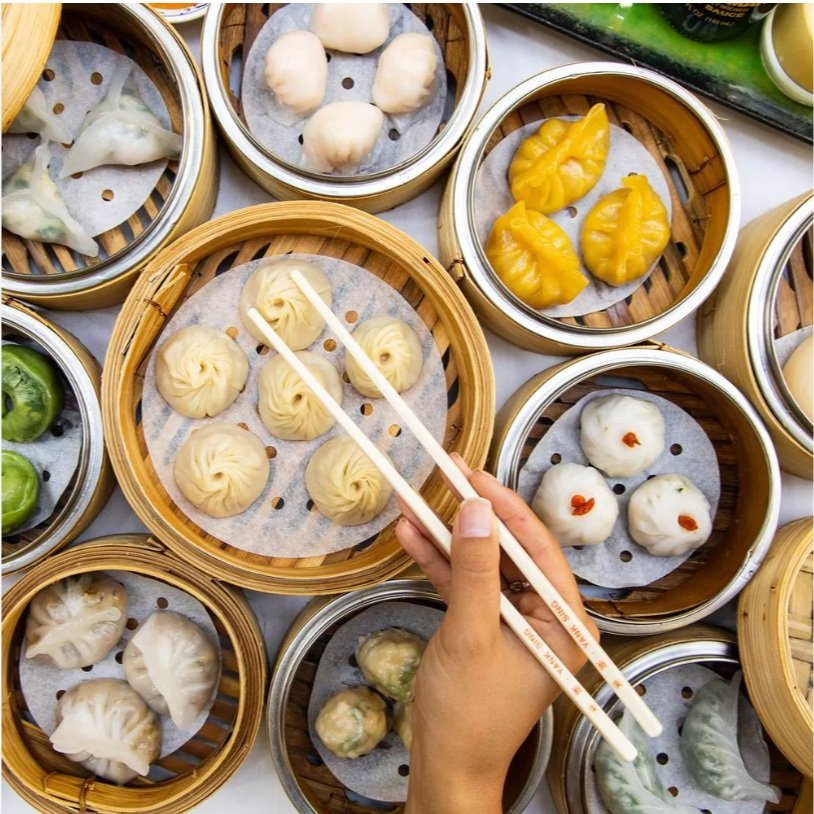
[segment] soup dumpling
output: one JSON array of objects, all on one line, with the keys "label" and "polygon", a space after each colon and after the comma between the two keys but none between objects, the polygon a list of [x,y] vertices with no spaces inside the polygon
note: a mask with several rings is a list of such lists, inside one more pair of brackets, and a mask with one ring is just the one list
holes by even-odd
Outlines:
[{"label": "soup dumpling", "polygon": [[397,628],[388,628],[371,634],[361,640],[356,649],[356,661],[367,682],[384,695],[398,701],[410,701],[414,695],[416,673],[427,643],[420,637],[408,631]]},{"label": "soup dumpling", "polygon": [[304,116],[316,109],[322,103],[325,93],[327,78],[327,61],[325,51],[318,37],[309,31],[290,31],[280,36],[272,45],[266,53],[264,74],[267,85],[274,94],[280,104],[290,109],[299,117]]},{"label": "soup dumpling", "polygon": [[376,106],[360,101],[343,101],[328,104],[318,110],[307,122],[303,131],[303,160],[308,169],[321,173],[354,173],[370,155],[382,131],[385,116]]},{"label": "soup dumpling", "polygon": [[390,114],[401,114],[413,112],[428,103],[434,94],[438,60],[433,38],[429,35],[412,32],[407,32],[399,35],[385,48],[379,60],[372,90],[372,101],[384,112]]},{"label": "soup dumpling", "polygon": [[390,33],[390,17],[387,3],[342,3],[315,4],[311,23],[311,28],[326,48],[353,54],[367,54],[384,44]]}]

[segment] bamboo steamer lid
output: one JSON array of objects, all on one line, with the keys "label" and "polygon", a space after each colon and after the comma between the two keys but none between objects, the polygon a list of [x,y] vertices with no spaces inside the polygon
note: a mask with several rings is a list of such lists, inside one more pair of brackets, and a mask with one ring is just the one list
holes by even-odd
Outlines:
[{"label": "bamboo steamer lid", "polygon": [[812,598],[812,560],[814,556],[814,531],[811,518],[807,517],[785,526],[778,531],[769,555],[756,575],[741,595],[738,610],[738,637],[744,671],[751,698],[763,724],[784,755],[806,776],[812,777],[812,740],[814,736],[812,673],[814,658],[814,606]]},{"label": "bamboo steamer lid", "polygon": [[43,69],[54,42],[60,18],[61,3],[2,3],[2,28],[3,32],[2,55],[2,131],[5,132],[25,104]]}]

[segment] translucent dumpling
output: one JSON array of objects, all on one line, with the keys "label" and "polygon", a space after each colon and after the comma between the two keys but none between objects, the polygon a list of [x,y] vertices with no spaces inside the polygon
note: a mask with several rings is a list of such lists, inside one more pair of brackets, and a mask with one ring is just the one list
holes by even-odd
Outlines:
[{"label": "translucent dumpling", "polygon": [[566,233],[554,222],[539,212],[528,209],[521,200],[495,221],[485,247],[487,258],[500,279],[513,294],[531,307],[539,309],[570,302],[584,289],[589,281],[580,273],[580,262]]},{"label": "translucent dumpling", "polygon": [[55,113],[49,109],[44,93],[39,86],[35,86],[20,112],[9,127],[8,132],[17,134],[34,133],[40,134],[44,139],[66,144],[72,141],[71,132]]},{"label": "translucent dumpling", "polygon": [[367,681],[383,694],[397,701],[409,701],[414,697],[415,678],[426,644],[422,638],[410,632],[397,628],[388,628],[374,633],[366,637],[358,644],[355,655],[358,665]]},{"label": "translucent dumpling", "polygon": [[390,17],[387,3],[369,3],[340,2],[315,4],[311,24],[312,29],[326,48],[354,54],[366,54],[381,46],[388,39],[390,28]]},{"label": "translucent dumpling", "polygon": [[353,759],[369,753],[384,739],[388,730],[388,724],[385,701],[369,688],[361,686],[342,690],[331,697],[320,709],[315,722],[315,729],[324,746],[338,757]]},{"label": "translucent dumpling", "polygon": [[555,212],[582,198],[598,181],[604,169],[609,149],[610,127],[604,104],[595,104],[586,116],[573,121],[550,119],[543,122],[538,131],[523,141],[515,154],[509,169],[509,178],[512,194],[517,201],[524,201],[529,208],[548,214]]},{"label": "translucent dumpling", "polygon": [[664,250],[670,240],[670,229],[664,204],[650,186],[647,178],[641,174],[622,178],[622,187],[602,197],[591,210],[583,222],[581,237],[581,248],[586,267],[596,277],[613,286],[620,286],[645,274]]},{"label": "translucent dumpling", "polygon": [[322,103],[325,93],[327,77],[327,61],[325,51],[318,37],[309,31],[290,31],[280,36],[267,51],[265,58],[265,79],[268,86],[275,95],[279,103],[293,111],[299,118],[314,110]]},{"label": "translucent dumpling", "polygon": [[353,173],[368,159],[382,131],[385,116],[376,106],[360,101],[343,101],[328,104],[321,108],[308,120],[303,131],[303,160],[308,169],[321,173]]},{"label": "translucent dumpling", "polygon": [[413,112],[428,103],[435,93],[436,75],[438,60],[433,38],[429,35],[412,32],[408,32],[399,35],[386,47],[379,59],[372,92],[373,102],[387,114],[400,114]]}]

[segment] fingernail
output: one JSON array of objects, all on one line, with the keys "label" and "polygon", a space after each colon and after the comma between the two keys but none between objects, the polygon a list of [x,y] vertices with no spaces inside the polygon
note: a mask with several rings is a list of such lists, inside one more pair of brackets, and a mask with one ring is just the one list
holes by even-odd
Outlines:
[{"label": "fingernail", "polygon": [[492,532],[493,514],[490,502],[482,498],[465,500],[461,505],[458,521],[458,530],[463,538],[485,538],[490,536]]}]

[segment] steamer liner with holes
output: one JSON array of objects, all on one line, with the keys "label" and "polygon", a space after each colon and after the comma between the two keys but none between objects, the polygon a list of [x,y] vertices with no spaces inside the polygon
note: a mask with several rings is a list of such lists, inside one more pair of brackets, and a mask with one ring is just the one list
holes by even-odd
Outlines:
[{"label": "steamer liner with holes", "polygon": [[181,133],[183,140],[180,160],[170,162],[141,208],[126,221],[96,237],[101,249],[99,258],[86,258],[61,245],[25,240],[3,230],[3,288],[7,294],[48,308],[80,309],[105,307],[122,301],[141,268],[166,244],[209,216],[214,205],[217,173],[216,144],[196,64],[181,37],[153,11],[142,5],[111,4],[65,4],[60,18],[60,4],[3,6],[4,40],[3,61],[14,67],[3,70],[4,93],[3,130],[12,122],[44,71],[54,39],[95,43],[132,58],[144,70],[163,96],[175,132]]},{"label": "steamer liner with holes", "polygon": [[767,730],[783,754],[806,776],[812,777],[812,740],[814,733],[812,706],[812,666],[814,662],[814,633],[812,593],[812,564],[814,537],[812,518],[808,517],[779,528],[769,554],[755,577],[740,596],[738,610],[738,638],[745,677],[753,703]]},{"label": "steamer liner with holes", "polygon": [[554,421],[583,396],[601,389],[643,389],[672,402],[691,415],[712,441],[720,472],[721,495],[710,539],[670,574],[644,587],[606,592],[598,598],[594,587],[585,586],[582,592],[587,611],[602,631],[624,635],[641,635],[669,631],[699,621],[734,597],[751,578],[766,554],[776,529],[780,496],[779,468],[769,436],[748,402],[728,381],[697,359],[665,346],[652,343],[632,348],[601,352],[559,364],[533,377],[510,398],[498,414],[489,459],[489,468],[503,484],[516,489],[520,470]]},{"label": "steamer liner with holes", "polygon": [[205,18],[201,44],[203,73],[213,112],[232,156],[249,177],[278,199],[313,199],[348,204],[370,212],[386,210],[415,197],[434,183],[451,161],[471,127],[489,75],[484,24],[477,3],[410,4],[409,9],[427,25],[443,53],[453,110],[442,122],[433,140],[420,152],[392,169],[367,176],[329,177],[314,174],[280,160],[261,146],[248,129],[239,94],[245,62],[258,33],[270,16],[284,8],[286,4],[211,4]]},{"label": "steamer liner with holes", "polygon": [[784,469],[801,477],[812,478],[814,457],[811,420],[798,407],[784,380],[779,352],[786,337],[810,331],[814,320],[814,290],[812,286],[812,221],[814,217],[814,199],[809,191],[752,221],[741,232],[729,269],[716,293],[704,306],[698,319],[698,344],[700,357],[732,380],[749,398],[768,428]]},{"label": "steamer liner with holes", "polygon": [[9,297],[4,296],[2,306],[3,340],[21,339],[35,344],[55,362],[76,400],[81,416],[82,443],[76,470],[51,516],[33,528],[3,538],[2,573],[8,574],[28,567],[65,545],[81,533],[103,508],[115,484],[104,441],[99,393],[101,385],[101,369],[96,360],[78,340],[66,331]]},{"label": "steamer liner with holes", "polygon": [[[508,92],[485,113],[462,148],[446,186],[439,214],[439,252],[441,261],[489,328],[522,348],[545,353],[571,354],[635,344],[662,332],[692,313],[712,292],[723,274],[734,246],[740,215],[740,183],[727,137],[714,115],[695,96],[663,76],[639,67],[597,62],[562,66],[531,77]],[[578,317],[550,318],[514,299],[493,272],[478,238],[475,223],[475,181],[484,159],[497,144],[524,125],[548,118],[586,114],[592,105],[604,101],[610,121],[631,133],[654,158],[669,186],[672,204],[671,240],[652,274],[631,294],[614,306]]]},{"label": "steamer liner with holes", "polygon": [[[173,555],[155,540],[143,535],[120,535],[90,541],[46,560],[18,581],[4,596],[3,641],[3,693],[8,702],[3,705],[3,777],[35,810],[56,814],[87,810],[108,814],[180,814],[203,801],[225,784],[247,756],[255,740],[260,724],[266,677],[266,659],[262,637],[255,618],[243,595],[210,579],[194,566]],[[48,737],[29,720],[17,679],[27,604],[41,588],[67,576],[94,571],[127,571],[161,581],[189,594],[205,606],[219,634],[222,651],[222,672],[218,695],[207,720],[197,735],[173,754],[157,762],[167,779],[157,782],[139,780],[120,787],[99,779],[93,780],[83,768],[52,751]]]},{"label": "steamer liner with holes", "polygon": [[[140,518],[174,551],[214,577],[261,591],[298,594],[335,593],[358,588],[395,575],[410,562],[395,539],[392,524],[374,537],[337,552],[323,556],[271,557],[247,552],[207,534],[190,520],[161,487],[145,444],[141,403],[146,364],[165,326],[180,305],[213,278],[251,260],[269,255],[314,254],[346,260],[374,274],[402,295],[431,332],[443,363],[447,398],[445,446],[477,466],[485,460],[494,409],[493,375],[484,337],[471,309],[435,260],[423,248],[395,228],[358,210],[330,203],[292,202],[256,206],[233,212],[194,230],[163,251],[142,274],[118,318],[109,346],[103,397],[104,422],[111,433],[111,458],[126,497]],[[456,505],[436,472],[425,483],[421,493],[440,516],[450,520]],[[398,443],[411,442],[402,431]]]},{"label": "steamer liner with holes", "polygon": [[[710,669],[728,680],[739,667],[738,649],[733,634],[710,626],[697,625],[657,636],[637,638],[602,637],[609,654],[635,687],[675,670],[698,665]],[[594,751],[598,740],[596,733],[567,701],[560,699],[554,705],[554,741],[561,747],[553,751],[547,774],[551,793],[559,814],[599,814],[597,807],[588,804]],[[769,805],[765,810],[800,813],[804,810],[796,804],[807,792],[805,778],[793,769],[767,736],[771,769],[771,782],[782,790],[783,796],[779,805]],[[614,699],[609,688],[602,685],[588,666],[578,675],[585,687],[607,711],[611,711]],[[675,699],[676,705],[684,705],[688,696],[682,692],[682,696]],[[662,704],[662,716],[675,712]]]},{"label": "steamer liner with holes", "polygon": [[[336,814],[351,811],[355,814],[370,814],[381,809],[381,804],[371,805],[355,800],[322,762],[310,739],[307,712],[316,667],[332,632],[361,612],[384,602],[410,602],[441,609],[445,607],[432,586],[422,579],[410,576],[336,597],[313,599],[297,616],[282,642],[274,669],[268,701],[268,730],[275,769],[291,802],[300,814]],[[519,814],[530,802],[541,780],[551,752],[553,722],[550,709],[525,741],[512,763],[504,792],[504,811]],[[403,804],[395,804],[387,810],[403,812]]]}]

